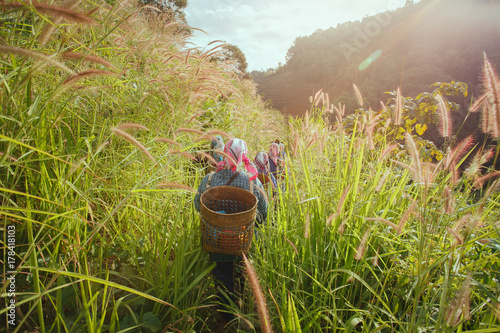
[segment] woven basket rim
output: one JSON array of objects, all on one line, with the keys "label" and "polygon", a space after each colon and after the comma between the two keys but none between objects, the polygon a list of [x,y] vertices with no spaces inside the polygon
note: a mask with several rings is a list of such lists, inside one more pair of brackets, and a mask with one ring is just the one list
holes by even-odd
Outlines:
[{"label": "woven basket rim", "polygon": [[[249,191],[248,190],[237,187],[231,186],[215,186],[210,188],[203,192],[200,198],[200,202],[201,206],[208,211],[209,211],[213,214],[220,215],[221,217],[224,216],[228,217],[241,215],[246,214],[251,211],[255,210],[258,203],[258,201],[255,195]],[[218,190],[227,190],[240,192],[242,191],[246,192],[252,196],[254,200],[254,205],[250,208],[248,210],[236,213],[225,214],[219,213],[208,208],[204,203],[204,196],[208,193],[215,189]]]}]

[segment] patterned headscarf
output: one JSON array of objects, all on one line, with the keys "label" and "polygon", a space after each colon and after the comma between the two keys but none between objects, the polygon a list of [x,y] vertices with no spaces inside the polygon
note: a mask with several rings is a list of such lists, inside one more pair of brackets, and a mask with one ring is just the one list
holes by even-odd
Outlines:
[{"label": "patterned headscarf", "polygon": [[224,143],[223,138],[219,135],[217,135],[212,139],[211,144],[212,149],[220,150],[222,151],[224,147]]},{"label": "patterned headscarf", "polygon": [[277,143],[273,143],[270,145],[270,149],[268,154],[270,159],[276,164],[277,164],[277,160],[279,153],[279,147]]},{"label": "patterned headscarf", "polygon": [[214,151],[212,154],[217,163],[221,162],[223,160],[223,156],[214,152],[217,151],[223,151],[224,147],[224,143],[223,139],[220,135],[216,135],[212,140],[211,143],[211,147]]},{"label": "patterned headscarf", "polygon": [[256,166],[258,167],[258,169],[263,171],[267,174],[269,171],[269,161],[268,154],[264,152],[259,152],[256,156],[254,161]]},{"label": "patterned headscarf", "polygon": [[282,158],[280,159],[285,160],[286,156],[285,147],[285,145],[282,141],[279,145],[279,158]]},{"label": "patterned headscarf", "polygon": [[246,155],[248,151],[245,141],[236,138],[228,141],[223,149],[225,153],[232,157],[232,160],[226,157],[222,162],[218,163],[218,167],[217,171],[224,169],[230,169],[234,171],[234,172],[239,171],[244,167],[249,175],[249,179],[250,181],[258,177],[257,176],[258,172],[256,168]]}]

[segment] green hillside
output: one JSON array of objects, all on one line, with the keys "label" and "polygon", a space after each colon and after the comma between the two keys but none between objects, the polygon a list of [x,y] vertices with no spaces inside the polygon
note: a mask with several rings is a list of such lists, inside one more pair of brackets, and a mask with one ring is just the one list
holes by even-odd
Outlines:
[{"label": "green hillside", "polygon": [[462,0],[424,0],[414,4],[408,4],[402,8],[365,18],[361,21],[344,23],[326,30],[318,31],[309,36],[298,37],[288,51],[288,61],[273,74],[253,73],[260,94],[282,113],[291,115],[304,114],[309,96],[320,89],[329,94],[330,102],[346,104],[349,111],[357,107],[352,85],[356,84],[362,93],[366,103],[376,109],[380,108],[379,100],[385,103],[389,96],[383,92],[393,91],[400,87],[404,96],[415,97],[422,92],[431,90],[430,85],[435,82],[465,82],[468,86],[469,96],[455,101],[463,107],[455,116],[458,124],[463,120],[472,96],[477,96],[480,90],[479,75],[484,51],[494,64],[500,64],[500,20],[500,1]]}]

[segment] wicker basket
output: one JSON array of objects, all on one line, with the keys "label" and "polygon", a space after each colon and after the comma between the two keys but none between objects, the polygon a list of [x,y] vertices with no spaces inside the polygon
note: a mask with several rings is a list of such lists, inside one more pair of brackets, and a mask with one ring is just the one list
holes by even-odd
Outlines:
[{"label": "wicker basket", "polygon": [[264,174],[260,173],[258,174],[258,178],[266,189],[268,187],[270,186],[273,189],[275,189],[274,183],[272,181],[269,175]]},{"label": "wicker basket", "polygon": [[207,251],[213,253],[236,255],[240,255],[247,252],[250,247],[253,235],[257,203],[257,199],[254,194],[246,190],[240,188],[229,186],[216,186],[205,191],[201,196],[201,209],[200,207],[202,240],[203,248]]}]

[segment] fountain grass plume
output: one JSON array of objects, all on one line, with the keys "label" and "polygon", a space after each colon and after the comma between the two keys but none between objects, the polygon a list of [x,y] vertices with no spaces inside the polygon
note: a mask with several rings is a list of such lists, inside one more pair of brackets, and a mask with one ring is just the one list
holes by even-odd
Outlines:
[{"label": "fountain grass plume", "polygon": [[353,88],[355,92],[359,106],[362,107],[364,106],[364,102],[360,91],[356,84],[353,84]]},{"label": "fountain grass plume", "polygon": [[357,260],[361,260],[364,256],[366,252],[367,247],[368,239],[370,235],[371,228],[369,227],[364,233],[362,238],[356,250],[356,253],[354,258]]},{"label": "fountain grass plume", "polygon": [[462,246],[464,242],[463,239],[457,231],[452,228],[447,228],[447,231],[454,237],[455,241],[456,244],[460,246],[461,244]]},{"label": "fountain grass plume", "polygon": [[341,129],[343,126],[343,115],[345,111],[345,105],[343,109],[339,102],[339,107],[333,106],[333,110],[336,112],[336,116],[335,116],[337,120],[338,125]]},{"label": "fountain grass plume", "polygon": [[197,193],[197,191],[187,185],[173,182],[161,182],[156,185],[156,188],[163,189],[179,189],[195,193]]},{"label": "fountain grass plume", "polygon": [[460,232],[463,228],[469,224],[472,218],[472,214],[471,213],[467,213],[458,220],[455,224],[452,229],[456,232]]},{"label": "fountain grass plume", "polygon": [[159,138],[155,138],[155,141],[166,143],[178,146],[182,146],[181,144],[171,139],[167,138],[157,137]]},{"label": "fountain grass plume", "polygon": [[310,237],[310,215],[308,214],[307,213],[305,217],[304,234],[304,238],[307,239]]},{"label": "fountain grass plume", "polygon": [[339,225],[337,229],[338,232],[342,235],[344,234],[346,225],[347,224],[345,218]]},{"label": "fountain grass plume", "polygon": [[415,169],[411,167],[411,166],[404,163],[400,161],[396,160],[390,159],[391,162],[404,168],[410,171],[411,174],[414,180],[414,181],[419,182],[418,178],[417,180]]},{"label": "fountain grass plume", "polygon": [[403,96],[402,96],[400,87],[398,87],[396,91],[395,109],[394,124],[398,126],[402,124],[403,119]]},{"label": "fountain grass plume", "polygon": [[229,134],[221,130],[213,129],[205,133],[204,133],[194,140],[196,142],[207,140],[212,140],[215,135],[219,135],[227,139],[232,139],[232,136]]},{"label": "fountain grass plume", "polygon": [[447,214],[453,214],[453,213],[455,209],[455,197],[451,188],[449,187],[451,186],[446,185],[443,191],[444,196],[445,200],[445,207],[444,212]]},{"label": "fountain grass plume", "polygon": [[437,101],[438,109],[440,117],[440,124],[439,128],[440,134],[443,138],[447,138],[451,137],[452,133],[452,119],[450,115],[450,111],[446,101],[443,97],[442,95],[438,94],[435,98]]},{"label": "fountain grass plume", "polygon": [[372,124],[366,128],[366,136],[368,143],[370,151],[371,150],[375,150],[375,147],[373,139],[373,134],[374,128],[376,124]]},{"label": "fountain grass plume", "polygon": [[211,127],[215,125],[212,122],[208,121],[206,122],[200,123],[199,125],[201,128],[206,127]]},{"label": "fountain grass plume", "polygon": [[313,98],[310,98],[310,102],[314,104],[315,107],[317,107],[322,100],[323,102],[324,96],[324,94],[322,89],[321,89],[317,91]]},{"label": "fountain grass plume", "polygon": [[405,212],[402,216],[398,224],[397,230],[397,234],[401,234],[404,227],[407,222],[414,211],[417,205],[417,203],[415,200]]},{"label": "fountain grass plume", "polygon": [[148,157],[151,161],[156,162],[154,158],[151,153],[147,150],[145,146],[132,136],[129,134],[117,128],[111,128],[112,132],[117,135],[127,140],[137,147],[141,151]]},{"label": "fountain grass plume", "polygon": [[387,106],[381,101],[379,101],[379,102],[381,106],[381,110],[383,114],[385,114],[387,110]]},{"label": "fountain grass plume", "polygon": [[150,130],[146,127],[142,125],[134,123],[123,123],[125,124],[121,124],[115,127],[116,128],[123,131],[131,128],[144,130],[148,131]]},{"label": "fountain grass plume", "polygon": [[478,151],[474,156],[468,165],[465,171],[464,172],[468,177],[475,178],[480,172],[483,165],[490,160],[495,156],[495,148],[491,148],[486,150],[486,152]]},{"label": "fountain grass plume", "polygon": [[494,138],[500,137],[500,81],[491,63],[484,53],[483,79],[483,83],[485,87],[487,96],[487,101],[485,104],[485,108],[483,111],[483,132],[491,134]]},{"label": "fountain grass plume", "polygon": [[291,245],[294,250],[295,254],[298,255],[299,253],[299,252],[296,246],[284,235],[283,234],[284,239]]},{"label": "fountain grass plume", "polygon": [[448,326],[452,327],[457,325],[462,317],[466,320],[470,319],[470,290],[472,278],[472,274],[469,272],[460,289],[456,294],[454,298],[447,308],[445,316],[445,320]]},{"label": "fountain grass plume", "polygon": [[195,134],[202,135],[205,133],[202,131],[190,128],[179,128],[175,131],[178,132],[193,133]]},{"label": "fountain grass plume", "polygon": [[71,22],[78,23],[95,24],[97,22],[92,18],[84,14],[70,10],[70,9],[38,2],[34,1],[27,2],[9,3],[3,1],[0,6],[0,10],[4,11],[9,10],[30,10],[32,6],[37,12],[49,15],[56,18],[62,18],[67,20]]},{"label": "fountain grass plume", "polygon": [[197,111],[196,113],[195,111],[191,118],[187,121],[187,124],[191,123],[193,120],[199,117],[205,113],[207,112],[205,111]]},{"label": "fountain grass plume", "polygon": [[271,321],[270,320],[268,310],[266,304],[264,295],[262,292],[259,284],[258,277],[252,264],[245,254],[243,254],[243,259],[246,269],[246,270],[255,300],[259,316],[261,322],[262,332],[267,333],[271,333],[272,331]]},{"label": "fountain grass plume", "polygon": [[380,192],[383,186],[387,180],[388,178],[391,174],[390,170],[386,170],[383,175],[381,179],[379,181],[377,185],[374,190],[376,192]]},{"label": "fountain grass plume", "polygon": [[470,106],[469,111],[473,113],[479,111],[486,101],[488,96],[486,95],[488,94],[484,94],[482,95],[474,101],[474,103]]},{"label": "fountain grass plume", "polygon": [[421,170],[422,180],[425,184],[428,188],[429,187],[433,184],[438,173],[438,169],[437,165],[431,162],[421,162]]},{"label": "fountain grass plume", "polygon": [[349,192],[351,185],[350,183],[344,190],[341,196],[337,205],[337,209],[336,210],[333,214],[328,217],[326,221],[328,226],[330,226],[332,222],[333,219],[339,215],[341,211],[345,200]]},{"label": "fountain grass plume", "polygon": [[485,91],[469,108],[470,112],[477,112],[478,110],[482,110],[481,117],[481,125],[483,133],[487,133],[496,138],[500,136],[500,81],[491,63],[488,59],[485,53],[483,55],[484,60],[482,74],[482,83]]},{"label": "fountain grass plume", "polygon": [[168,154],[178,154],[189,159],[193,161],[195,161],[197,160],[195,156],[190,153],[186,151],[182,151],[177,149],[173,149],[168,151]]},{"label": "fountain grass plume", "polygon": [[395,230],[397,230],[399,226],[390,221],[386,219],[382,218],[366,218],[367,221],[376,221],[381,222],[391,227]]},{"label": "fountain grass plume", "polygon": [[[48,42],[50,38],[57,29],[60,29],[63,18],[62,16],[53,16],[53,22],[50,22],[50,24],[45,24],[45,26],[42,31],[39,35],[38,38],[40,45],[44,45]],[[82,1],[80,0],[69,0],[68,2],[64,4],[65,9],[69,11],[71,11]],[[98,6],[94,9],[97,10]]]},{"label": "fountain grass plume", "polygon": [[115,73],[107,71],[102,70],[90,69],[92,70],[87,70],[79,72],[74,75],[69,76],[63,83],[66,85],[67,84],[71,84],[75,83],[75,82],[88,77],[97,76],[107,76],[116,75]]},{"label": "fountain grass plume", "polygon": [[379,159],[381,161],[385,159],[385,158],[389,156],[389,155],[393,150],[397,148],[397,144],[393,143],[395,144],[391,144],[385,147],[383,151],[381,153]]},{"label": "fountain grass plume", "polygon": [[457,144],[452,148],[448,148],[448,149],[442,161],[444,168],[450,170],[450,171],[460,163],[461,159],[469,153],[474,146],[476,141],[475,136],[472,134],[467,137]]},{"label": "fountain grass plume", "polygon": [[45,64],[56,67],[72,75],[76,75],[76,73],[64,64],[58,61],[54,58],[38,52],[31,50],[23,48],[12,46],[4,45],[0,45],[0,54],[12,54],[25,57],[31,58],[39,61]]},{"label": "fountain grass plume", "polygon": [[73,60],[85,62],[96,63],[110,68],[114,68],[115,66],[108,61],[100,57],[94,55],[88,54],[84,54],[79,52],[73,51],[67,51],[63,53],[62,52],[61,58],[65,60]]},{"label": "fountain grass plume", "polygon": [[197,154],[201,159],[205,159],[209,161],[211,163],[209,164],[215,165],[217,164],[216,160],[210,155],[208,153],[201,151],[199,152],[197,152]]},{"label": "fountain grass plume", "polygon": [[408,151],[413,161],[415,173],[415,177],[417,182],[421,182],[423,181],[422,177],[421,164],[418,150],[417,149],[415,142],[412,136],[412,135],[407,132],[405,132],[405,140]]},{"label": "fountain grass plume", "polygon": [[496,172],[491,172],[481,177],[477,178],[474,182],[474,187],[479,188],[483,186],[485,182],[500,175],[500,171],[494,171]]}]

